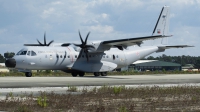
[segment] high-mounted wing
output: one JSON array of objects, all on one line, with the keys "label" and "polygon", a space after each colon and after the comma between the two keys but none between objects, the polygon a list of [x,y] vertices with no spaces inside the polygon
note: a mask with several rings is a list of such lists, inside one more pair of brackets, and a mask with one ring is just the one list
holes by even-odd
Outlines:
[{"label": "high-mounted wing", "polygon": [[132,38],[124,39],[112,40],[104,41],[100,44],[114,46],[127,46],[136,45],[140,46],[141,45],[143,41],[148,40],[152,40],[161,38],[173,36],[171,35],[165,36],[159,35],[155,35],[157,36],[152,36],[140,37]]}]

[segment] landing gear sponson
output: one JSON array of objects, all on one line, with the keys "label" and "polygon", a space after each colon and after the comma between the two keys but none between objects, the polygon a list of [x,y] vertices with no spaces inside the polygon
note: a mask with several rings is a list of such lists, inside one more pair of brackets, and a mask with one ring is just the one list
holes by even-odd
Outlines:
[{"label": "landing gear sponson", "polygon": [[[83,72],[73,72],[71,73],[73,77],[77,77],[79,75],[81,77],[82,77],[86,74]],[[97,77],[101,75],[102,76],[107,76],[107,72],[94,72],[94,76]]]}]

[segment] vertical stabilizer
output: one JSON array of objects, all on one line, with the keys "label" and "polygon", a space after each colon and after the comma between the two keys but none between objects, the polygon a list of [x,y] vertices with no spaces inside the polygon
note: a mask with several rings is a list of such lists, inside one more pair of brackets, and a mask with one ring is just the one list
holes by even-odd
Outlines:
[{"label": "vertical stabilizer", "polygon": [[170,7],[168,6],[164,6],[162,9],[156,24],[154,29],[152,35],[168,35],[169,29],[169,25],[170,11]]}]

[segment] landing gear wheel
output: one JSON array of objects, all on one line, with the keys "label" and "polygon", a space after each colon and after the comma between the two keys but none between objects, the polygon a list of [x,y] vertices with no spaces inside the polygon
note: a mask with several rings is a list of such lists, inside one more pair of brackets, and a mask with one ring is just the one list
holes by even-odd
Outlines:
[{"label": "landing gear wheel", "polygon": [[101,74],[98,72],[94,72],[94,76],[97,77]]},{"label": "landing gear wheel", "polygon": [[79,76],[82,77],[86,74],[83,72],[79,72]]},{"label": "landing gear wheel", "polygon": [[107,76],[107,72],[101,72],[101,76]]},{"label": "landing gear wheel", "polygon": [[30,72],[26,72],[25,75],[27,77],[31,77],[32,75],[32,73]]},{"label": "landing gear wheel", "polygon": [[73,77],[77,77],[78,74],[74,72],[72,73],[71,73]]}]

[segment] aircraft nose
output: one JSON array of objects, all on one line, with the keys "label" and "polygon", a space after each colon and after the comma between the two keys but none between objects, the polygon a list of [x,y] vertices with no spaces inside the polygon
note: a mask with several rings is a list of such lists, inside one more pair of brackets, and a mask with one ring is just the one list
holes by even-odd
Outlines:
[{"label": "aircraft nose", "polygon": [[5,63],[6,67],[14,68],[16,65],[16,60],[13,58],[9,58],[11,59],[7,59]]}]

